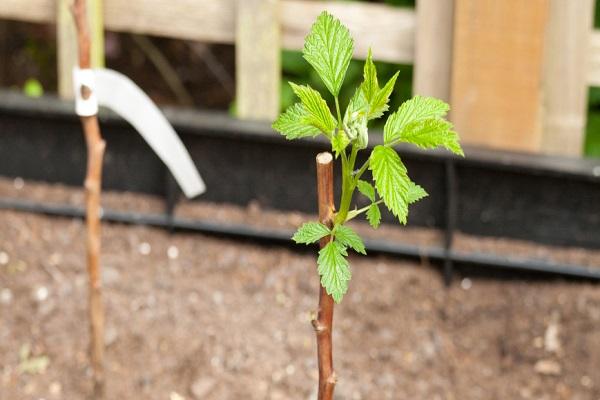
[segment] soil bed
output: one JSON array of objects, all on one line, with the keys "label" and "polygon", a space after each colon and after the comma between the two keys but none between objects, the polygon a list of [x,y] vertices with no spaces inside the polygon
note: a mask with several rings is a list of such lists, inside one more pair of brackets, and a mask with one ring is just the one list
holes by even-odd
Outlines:
[{"label": "soil bed", "polygon": [[[160,229],[104,223],[102,260],[107,310],[107,374],[109,399],[168,399],[174,392],[188,399],[311,399],[316,385],[315,342],[309,318],[316,304],[317,282],[314,256],[279,247],[259,246],[193,234],[170,234]],[[335,363],[339,378],[338,399],[596,399],[600,398],[600,294],[598,286],[583,282],[500,280],[466,276],[446,290],[437,270],[421,265],[383,257],[352,257],[353,277],[347,297],[335,311]],[[84,399],[89,391],[87,350],[86,279],[84,260],[84,227],[81,221],[0,210],[0,399]],[[25,372],[18,352],[29,343],[32,357],[47,356],[50,364],[44,371]]]}]

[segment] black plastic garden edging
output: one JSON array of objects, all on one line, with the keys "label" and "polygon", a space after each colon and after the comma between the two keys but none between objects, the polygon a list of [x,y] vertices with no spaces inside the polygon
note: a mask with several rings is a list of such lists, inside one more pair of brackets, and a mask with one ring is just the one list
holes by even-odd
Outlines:
[{"label": "black plastic garden edging", "polygon": [[[452,235],[455,230],[470,234],[523,239],[546,244],[600,248],[600,160],[575,159],[465,148],[467,158],[459,159],[443,151],[425,153],[417,149],[401,147],[401,155],[415,181],[423,186],[432,195],[411,208],[410,224],[446,230],[445,253],[451,253]],[[166,109],[165,113],[186,144],[207,184],[208,191],[200,200],[244,205],[256,200],[262,207],[290,211],[315,212],[314,154],[326,149],[326,143],[320,140],[288,141],[272,132],[268,124],[240,121],[218,112]],[[0,175],[49,182],[55,182],[80,187],[85,169],[85,149],[79,125],[71,104],[52,98],[31,99],[16,93],[0,92]],[[133,129],[112,113],[103,112],[100,121],[108,144],[104,170],[104,188],[162,195],[169,199],[171,211],[177,198],[172,180],[162,163]],[[447,258],[450,273],[452,260],[469,261],[459,253]],[[391,215],[384,215],[384,220],[391,221]]]}]

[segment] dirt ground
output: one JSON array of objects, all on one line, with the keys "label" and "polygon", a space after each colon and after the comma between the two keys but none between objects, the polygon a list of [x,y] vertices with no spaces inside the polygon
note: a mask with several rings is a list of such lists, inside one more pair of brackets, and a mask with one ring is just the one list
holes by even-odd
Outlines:
[{"label": "dirt ground", "polygon": [[[313,399],[317,379],[314,334],[308,320],[316,305],[318,284],[314,256],[279,247],[269,247],[193,234],[174,233],[146,227],[104,224],[102,261],[107,315],[107,399]],[[339,377],[336,399],[600,399],[600,287],[588,283],[462,276],[447,290],[436,268],[384,257],[351,257],[353,276],[348,294],[335,313],[335,366]],[[0,399],[85,399],[90,392],[87,350],[86,279],[84,260],[84,227],[81,221],[0,210]]]}]

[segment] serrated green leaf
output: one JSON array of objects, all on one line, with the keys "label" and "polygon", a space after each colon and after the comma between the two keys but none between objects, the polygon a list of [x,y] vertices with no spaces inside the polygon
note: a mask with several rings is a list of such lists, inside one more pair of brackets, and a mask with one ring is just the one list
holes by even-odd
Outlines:
[{"label": "serrated green leaf", "polygon": [[336,121],[331,112],[326,102],[322,97],[320,93],[307,85],[297,85],[291,82],[289,82],[294,92],[301,100],[308,114],[305,121],[317,128],[330,138],[336,125]]},{"label": "serrated green leaf", "polygon": [[347,28],[336,18],[325,11],[319,15],[310,32],[306,38],[303,50],[303,56],[313,67],[317,72],[332,95],[337,97],[341,87],[352,56],[354,43]]},{"label": "serrated green leaf", "polygon": [[345,113],[344,120],[345,124],[350,118],[355,118],[359,115],[367,115],[368,111],[368,103],[361,87],[358,87],[355,91],[354,95],[350,100]]},{"label": "serrated green leaf", "polygon": [[367,197],[371,202],[375,202],[375,190],[373,186],[369,183],[368,182],[363,180],[359,180],[357,183],[357,187],[360,193]]},{"label": "serrated green leaf", "polygon": [[419,185],[411,181],[407,195],[408,203],[412,204],[428,196],[428,193]]},{"label": "serrated green leaf", "polygon": [[332,150],[335,155],[336,160],[339,156],[344,150],[348,145],[350,142],[350,140],[344,132],[344,131],[339,130],[336,134],[335,133],[332,139]]},{"label": "serrated green leaf", "polygon": [[415,96],[401,105],[398,110],[389,117],[384,127],[384,143],[389,144],[399,139],[402,135],[408,125],[415,122],[430,119],[439,119],[445,116],[449,109],[449,105],[440,100],[430,97]]},{"label": "serrated green leaf", "polygon": [[377,191],[387,208],[405,225],[408,213],[408,199],[407,195],[410,184],[410,180],[407,175],[407,171],[399,156],[394,149],[386,146],[378,145],[373,150],[370,157],[369,169],[371,170]]},{"label": "serrated green leaf", "polygon": [[376,67],[373,61],[371,49],[370,48],[364,65],[363,78],[363,82],[359,88],[359,91],[364,95],[364,103],[363,107],[366,112],[368,120],[379,118],[389,108],[388,104],[389,98],[392,92],[399,73],[398,71],[386,84],[382,89],[379,86]]},{"label": "serrated green leaf", "polygon": [[282,113],[272,125],[273,129],[274,129],[290,140],[306,137],[313,137],[318,135],[321,131],[309,123],[309,114],[304,105],[300,103],[296,103],[288,108],[284,113]]},{"label": "serrated green leaf", "polygon": [[370,103],[370,107],[368,117],[369,120],[378,118],[382,116],[389,108],[388,101],[389,103],[389,98],[394,88],[399,72],[396,72],[388,81],[384,87],[380,89],[378,93]]},{"label": "serrated green leaf", "polygon": [[441,146],[449,150],[458,155],[465,156],[458,141],[458,135],[453,131],[453,127],[451,123],[445,120],[432,118],[413,122],[406,126],[397,140],[403,142],[410,143],[422,148],[429,149]]},{"label": "serrated green leaf", "polygon": [[369,223],[373,228],[377,229],[380,224],[381,220],[381,212],[377,204],[372,204],[367,211],[366,216],[367,219]]},{"label": "serrated green leaf", "polygon": [[330,234],[330,229],[322,223],[318,222],[309,222],[303,224],[296,232],[291,239],[298,244],[309,244],[314,243],[318,241],[322,238]]},{"label": "serrated green leaf", "polygon": [[326,290],[328,294],[332,296],[337,304],[341,301],[348,288],[348,282],[351,278],[351,273],[347,259],[347,253],[344,247],[335,241],[331,241],[324,247],[320,250],[317,262],[318,266],[318,272],[321,277],[321,284]]},{"label": "serrated green leaf", "polygon": [[366,254],[366,250],[363,242],[359,235],[350,228],[344,225],[339,225],[335,231],[335,240],[340,244],[345,247],[349,247],[361,254]]},{"label": "serrated green leaf", "polygon": [[363,82],[361,86],[362,91],[368,103],[371,104],[374,99],[377,95],[380,89],[378,82],[377,71],[372,59],[372,52],[370,48],[369,48],[367,57],[365,61],[363,73]]}]

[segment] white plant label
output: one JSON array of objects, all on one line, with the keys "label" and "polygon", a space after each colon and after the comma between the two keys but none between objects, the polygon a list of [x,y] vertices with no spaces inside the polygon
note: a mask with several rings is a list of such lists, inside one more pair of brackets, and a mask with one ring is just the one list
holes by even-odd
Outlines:
[{"label": "white plant label", "polygon": [[[109,108],[121,116],[135,128],[169,169],[188,199],[197,196],[205,191],[205,185],[192,160],[187,150],[173,128],[155,104],[136,84],[123,74],[109,69],[80,70],[76,68],[74,72],[74,77],[76,97],[76,111],[78,115],[92,115],[96,114],[98,104]],[[92,96],[88,99],[83,99],[81,95],[81,85],[86,85],[92,89]],[[93,96],[96,104],[96,112],[88,114],[92,109],[93,104],[86,104]]]},{"label": "white plant label", "polygon": [[[73,71],[73,86],[74,88],[76,113],[80,116],[90,116],[98,114],[98,104],[95,87],[95,77],[93,69],[80,69],[75,67]],[[83,95],[83,87],[87,87],[90,95],[85,99]]]}]

